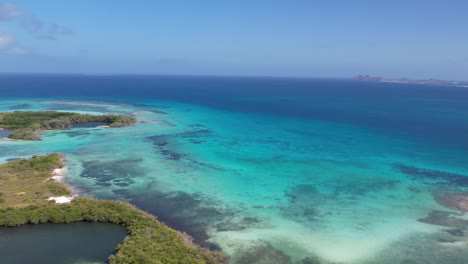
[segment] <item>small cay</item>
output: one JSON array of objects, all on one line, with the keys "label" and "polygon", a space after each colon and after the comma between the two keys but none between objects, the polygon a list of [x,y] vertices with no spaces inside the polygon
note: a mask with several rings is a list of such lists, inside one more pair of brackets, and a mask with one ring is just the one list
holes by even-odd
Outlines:
[{"label": "small cay", "polygon": [[[136,123],[136,118],[129,116],[111,114],[101,115],[81,114],[70,112],[44,111],[14,111],[16,112],[0,113],[0,128],[5,129],[12,130],[12,132],[8,134],[8,138],[22,140],[41,140],[40,133],[43,130],[54,130],[69,129],[73,127],[80,127],[79,124],[100,124],[107,125],[110,127],[121,127],[131,125]],[[90,126],[84,125],[81,127],[88,127]]]}]

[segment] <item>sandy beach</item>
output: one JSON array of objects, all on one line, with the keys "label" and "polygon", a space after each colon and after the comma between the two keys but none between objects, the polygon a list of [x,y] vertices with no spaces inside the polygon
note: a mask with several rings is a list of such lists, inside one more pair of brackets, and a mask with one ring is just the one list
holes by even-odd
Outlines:
[{"label": "sandy beach", "polygon": [[53,200],[58,204],[70,203],[73,199],[77,196],[75,191],[72,186],[71,186],[64,181],[64,179],[66,176],[67,168],[65,158],[60,161],[65,165],[61,168],[58,168],[54,169],[52,173],[52,177],[48,178],[51,180],[54,180],[65,185],[69,190],[72,195],[73,196],[66,196],[50,197],[46,200],[50,201]]},{"label": "sandy beach", "polygon": [[73,196],[69,197],[64,196],[61,196],[57,197],[50,197],[46,200],[50,201],[54,200],[57,204],[63,204],[70,203],[74,198]]},{"label": "sandy beach", "polygon": [[62,167],[64,168],[58,168],[53,170],[53,176],[50,178],[57,181],[61,183],[63,183],[63,178],[65,177],[66,171],[66,167]]}]

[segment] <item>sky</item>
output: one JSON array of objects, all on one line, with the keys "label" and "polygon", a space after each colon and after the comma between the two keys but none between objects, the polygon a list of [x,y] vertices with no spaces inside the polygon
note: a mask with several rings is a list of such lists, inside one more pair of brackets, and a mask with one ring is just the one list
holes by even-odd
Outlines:
[{"label": "sky", "polygon": [[317,1],[307,0],[239,0],[235,1],[221,0],[134,0],[26,0],[0,1],[0,72],[88,73],[105,74],[146,74],[288,76],[338,78],[345,78],[360,74],[368,74],[387,77],[434,78],[468,81],[468,0],[392,0]]}]

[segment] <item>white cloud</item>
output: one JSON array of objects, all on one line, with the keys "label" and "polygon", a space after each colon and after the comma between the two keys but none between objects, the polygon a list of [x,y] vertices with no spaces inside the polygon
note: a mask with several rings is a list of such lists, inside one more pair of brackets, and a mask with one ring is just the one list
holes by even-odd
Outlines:
[{"label": "white cloud", "polygon": [[24,15],[24,14],[16,5],[6,2],[8,3],[0,3],[0,20],[6,21],[15,19],[20,17]]},{"label": "white cloud", "polygon": [[2,30],[0,30],[0,49],[4,49],[9,47],[15,43],[15,38],[6,32]]},{"label": "white cloud", "polygon": [[22,47],[21,46],[17,41],[14,36],[13,36],[7,32],[1,29],[0,30],[0,54],[17,55],[24,55],[28,53],[28,51]]},{"label": "white cloud", "polygon": [[25,55],[29,53],[28,50],[25,49],[21,47],[14,47],[10,49],[7,52],[7,54],[16,55]]},{"label": "white cloud", "polygon": [[7,2],[0,2],[0,21],[14,21],[18,22],[23,29],[31,34],[35,38],[42,39],[55,40],[59,36],[69,35],[73,34],[73,30],[67,27],[51,22],[47,22],[30,13],[24,11],[14,4]]}]

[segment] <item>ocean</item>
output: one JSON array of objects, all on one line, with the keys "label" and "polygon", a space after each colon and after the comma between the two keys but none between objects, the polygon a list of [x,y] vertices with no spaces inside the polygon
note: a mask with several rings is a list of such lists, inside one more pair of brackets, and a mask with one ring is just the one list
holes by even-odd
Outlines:
[{"label": "ocean", "polygon": [[70,130],[44,132],[42,142],[23,142],[0,138],[0,163],[14,158],[54,152],[63,152],[67,159],[67,181],[79,194],[104,199],[125,200],[157,216],[159,220],[194,237],[196,242],[206,247],[224,250],[230,257],[230,263],[362,263],[366,264],[407,263],[468,263],[468,213],[459,208],[457,203],[468,197],[468,91],[465,87],[369,82],[334,79],[164,76],[34,75],[2,74],[0,78],[0,111],[46,110],[71,111],[87,113],[113,113],[133,115],[139,120],[135,126],[116,129],[99,127],[77,127]]}]

